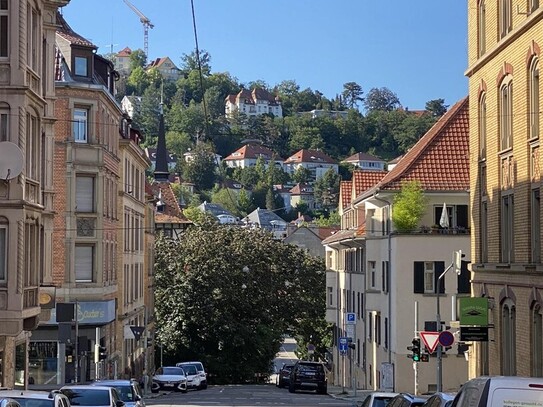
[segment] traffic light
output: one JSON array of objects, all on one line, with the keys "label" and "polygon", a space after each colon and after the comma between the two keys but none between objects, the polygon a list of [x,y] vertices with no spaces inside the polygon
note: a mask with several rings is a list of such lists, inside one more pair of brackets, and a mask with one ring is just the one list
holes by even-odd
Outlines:
[{"label": "traffic light", "polygon": [[465,254],[461,252],[463,251],[461,250],[457,250],[459,251],[454,251],[453,260],[454,271],[459,275],[461,274],[462,264],[462,260],[465,256]]},{"label": "traffic light", "polygon": [[422,356],[421,357],[420,361],[423,362],[429,362],[429,354],[425,353],[424,353],[420,355]]},{"label": "traffic light", "polygon": [[410,355],[408,355],[408,357],[413,359],[414,362],[420,362],[421,360],[420,338],[413,338],[412,342],[412,346],[408,346],[407,349],[411,351],[413,353]]},{"label": "traffic light", "polygon": [[99,363],[99,361],[104,360],[108,357],[107,351],[106,347],[100,346],[99,344],[95,344],[94,349],[94,361],[95,363]]},{"label": "traffic light", "polygon": [[354,350],[356,347],[356,345],[355,344],[351,342],[351,343],[348,344],[348,346],[349,348]]}]

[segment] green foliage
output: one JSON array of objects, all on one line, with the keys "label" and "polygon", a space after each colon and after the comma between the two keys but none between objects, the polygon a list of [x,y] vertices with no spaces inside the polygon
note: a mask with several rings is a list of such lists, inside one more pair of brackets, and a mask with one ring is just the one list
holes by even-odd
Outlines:
[{"label": "green foliage", "polygon": [[380,88],[372,88],[368,93],[365,99],[364,104],[366,111],[370,112],[375,111],[384,111],[389,112],[396,109],[400,106],[400,101],[395,93],[385,87]]},{"label": "green foliage", "polygon": [[270,234],[262,231],[228,227],[212,223],[206,223],[189,228],[179,240],[174,241],[160,236],[156,242],[155,282],[157,337],[170,360],[193,359],[202,360],[217,383],[243,383],[254,380],[255,373],[271,373],[271,365],[285,332],[313,339],[319,350],[329,345],[330,333],[323,329],[325,312],[325,267],[322,260],[309,255],[302,249],[273,240]]},{"label": "green foliage", "polygon": [[426,103],[425,108],[431,115],[437,118],[441,117],[441,116],[447,112],[448,107],[449,106],[444,103],[445,102],[443,98],[432,100],[431,100]]},{"label": "green foliage", "polygon": [[341,179],[338,173],[335,172],[334,169],[330,168],[314,183],[314,194],[316,203],[326,209],[337,207],[338,203],[340,183]]},{"label": "green foliage", "polygon": [[351,109],[357,108],[359,102],[365,101],[362,96],[364,92],[361,86],[355,82],[348,82],[343,85],[343,90],[342,95],[344,103]]},{"label": "green foliage", "polygon": [[138,49],[131,52],[129,59],[131,61],[129,62],[131,71],[139,67],[140,68],[144,68],[147,64],[147,58],[144,51],[142,49]]},{"label": "green foliage", "polygon": [[314,223],[320,227],[340,226],[341,222],[341,218],[338,212],[336,211],[332,211],[327,217],[323,215],[318,216],[315,220],[314,218]]},{"label": "green foliage", "polygon": [[244,217],[247,213],[242,210],[239,196],[234,192],[226,188],[222,188],[212,192],[212,198],[211,202],[220,205],[238,217]]},{"label": "green foliage", "polygon": [[195,206],[190,206],[182,210],[185,217],[196,225],[206,224],[210,222],[216,221],[216,219],[210,214],[202,211]]},{"label": "green foliage", "polygon": [[403,232],[408,232],[413,230],[417,227],[420,220],[426,211],[427,199],[424,194],[421,184],[417,181],[409,181],[402,184],[401,191],[394,197],[392,217],[393,224],[398,231]]},{"label": "green foliage", "polygon": [[308,183],[311,178],[311,172],[308,168],[301,166],[299,166],[294,172],[292,175],[292,179],[297,183]]},{"label": "green foliage", "polygon": [[194,183],[196,189],[200,191],[210,189],[214,186],[217,175],[216,172],[216,167],[214,154],[210,146],[202,144],[198,144],[193,151],[192,160],[184,166],[184,177],[190,182]]},{"label": "green foliage", "polygon": [[150,83],[149,77],[143,67],[137,66],[131,72],[128,78],[127,84],[130,90],[129,91],[131,94],[142,95],[148,87]]}]

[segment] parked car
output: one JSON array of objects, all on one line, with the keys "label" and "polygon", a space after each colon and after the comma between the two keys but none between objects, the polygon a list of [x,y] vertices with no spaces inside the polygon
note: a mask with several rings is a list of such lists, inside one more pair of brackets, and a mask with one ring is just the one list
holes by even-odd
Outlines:
[{"label": "parked car", "polygon": [[0,398],[0,407],[20,407],[20,404],[16,401],[12,399],[8,398]]},{"label": "parked car", "polygon": [[398,393],[388,392],[373,392],[367,396],[362,403],[361,407],[386,407],[393,398],[398,395]]},{"label": "parked car", "polygon": [[167,390],[180,391],[184,393],[188,392],[187,379],[185,372],[182,367],[172,366],[167,366],[158,368],[152,378],[151,392],[155,393],[161,390]]},{"label": "parked car", "polygon": [[198,361],[190,361],[188,362],[181,362],[176,364],[177,367],[183,367],[187,365],[194,365],[196,368],[200,376],[200,389],[206,389],[207,387],[207,374],[202,363]]},{"label": "parked car", "polygon": [[529,406],[540,405],[543,400],[543,378],[539,377],[495,376],[482,376],[468,381],[463,385],[453,401],[451,407],[468,407],[466,406],[489,407],[518,406],[524,405]]},{"label": "parked car", "polygon": [[294,365],[290,373],[289,380],[289,386],[288,388],[290,393],[294,393],[297,389],[308,390],[315,390],[320,394],[327,394],[327,383],[326,370],[324,364],[320,362],[303,361],[299,360]]},{"label": "parked car", "polygon": [[21,390],[0,390],[0,398],[4,398],[14,400],[22,407],[70,407],[70,402],[66,396],[58,391],[53,391]]},{"label": "parked car", "polygon": [[430,397],[424,404],[423,407],[450,407],[453,402],[456,393],[449,393],[437,392]]},{"label": "parked car", "polygon": [[193,389],[200,390],[204,388],[202,382],[206,382],[205,375],[201,375],[194,364],[184,364],[180,366],[184,371],[187,378],[187,389]]},{"label": "parked car", "polygon": [[276,378],[276,386],[280,388],[282,388],[288,386],[290,377],[290,373],[294,365],[295,364],[287,364],[285,363],[279,371]]},{"label": "parked car", "polygon": [[132,380],[99,380],[90,384],[96,386],[103,386],[114,387],[117,391],[121,400],[124,402],[126,407],[145,407],[145,400],[144,402],[142,391],[139,384],[136,380],[130,379]]},{"label": "parked car", "polygon": [[429,396],[417,396],[407,393],[401,393],[396,396],[388,403],[387,407],[415,407],[422,406],[427,400]]},{"label": "parked car", "polygon": [[124,407],[124,403],[120,398],[118,392],[115,388],[106,386],[74,385],[63,386],[60,390],[69,400],[71,406],[98,407]]},{"label": "parked car", "polygon": [[15,401],[22,407],[70,407],[70,403],[67,397],[58,391],[46,392],[48,391],[18,390],[2,390],[0,393],[0,398],[10,399]]}]

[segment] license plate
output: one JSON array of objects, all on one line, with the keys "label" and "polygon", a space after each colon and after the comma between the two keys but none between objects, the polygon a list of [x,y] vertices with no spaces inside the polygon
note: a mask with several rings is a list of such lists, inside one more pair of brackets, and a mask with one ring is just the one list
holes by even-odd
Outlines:
[{"label": "license plate", "polygon": [[164,387],[172,387],[175,385],[172,383],[168,383],[164,384]]}]

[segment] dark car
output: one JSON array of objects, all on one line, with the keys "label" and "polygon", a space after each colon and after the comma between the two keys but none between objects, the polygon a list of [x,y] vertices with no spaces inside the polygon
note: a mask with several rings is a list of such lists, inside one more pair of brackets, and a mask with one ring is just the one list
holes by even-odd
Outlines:
[{"label": "dark car", "polygon": [[297,361],[294,365],[290,373],[289,380],[289,392],[292,393],[299,389],[304,390],[315,390],[320,394],[327,394],[327,383],[326,370],[324,364],[319,362],[301,361]]},{"label": "dark car", "polygon": [[99,380],[90,384],[97,386],[104,386],[113,387],[117,389],[119,396],[124,403],[126,407],[145,407],[145,403],[143,399],[143,395],[139,383],[135,380],[125,380]]},{"label": "dark car", "polygon": [[295,364],[284,364],[280,370],[277,376],[277,381],[276,383],[277,387],[282,388],[288,386],[290,377],[290,373],[294,365]]},{"label": "dark car", "polygon": [[388,403],[387,407],[415,407],[422,406],[427,400],[429,396],[417,396],[407,393],[401,393],[396,396]]},{"label": "dark car", "polygon": [[424,407],[450,407],[453,402],[455,394],[439,392],[438,392],[434,394],[425,402]]}]

